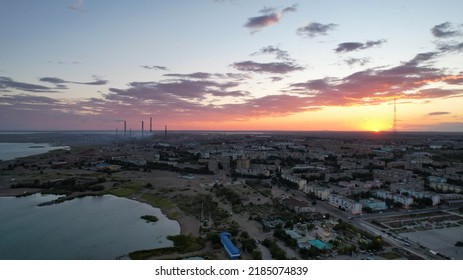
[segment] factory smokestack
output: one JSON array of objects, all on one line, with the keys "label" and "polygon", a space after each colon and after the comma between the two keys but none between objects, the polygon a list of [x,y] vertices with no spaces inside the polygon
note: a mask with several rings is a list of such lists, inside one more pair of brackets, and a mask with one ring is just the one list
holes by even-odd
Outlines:
[{"label": "factory smokestack", "polygon": [[150,117],[150,135],[152,132],[152,117]]},{"label": "factory smokestack", "polygon": [[144,134],[144,121],[141,122],[142,128],[142,137]]},{"label": "factory smokestack", "polygon": [[124,121],[124,136],[126,136],[126,121]]},{"label": "factory smokestack", "polygon": [[165,125],[165,136],[167,136],[167,125]]}]

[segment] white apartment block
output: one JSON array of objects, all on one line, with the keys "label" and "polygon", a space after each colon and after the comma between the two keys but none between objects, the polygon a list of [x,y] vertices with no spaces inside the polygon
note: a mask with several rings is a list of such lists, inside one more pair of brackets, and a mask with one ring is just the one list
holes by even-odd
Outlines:
[{"label": "white apartment block", "polygon": [[354,215],[358,215],[362,214],[362,204],[351,199],[338,195],[334,194],[330,194],[328,197],[329,201],[329,204],[338,208],[343,208],[347,211]]},{"label": "white apartment block", "polygon": [[328,198],[331,192],[330,193],[330,189],[326,188],[318,187],[311,185],[307,185],[302,191],[306,193],[313,193],[318,199],[323,200],[328,200]]},{"label": "white apartment block", "polygon": [[406,196],[399,194],[393,193],[389,191],[385,191],[382,190],[374,192],[374,193],[375,196],[381,199],[391,199],[394,201],[392,202],[400,203],[402,204],[404,208],[408,208],[414,202],[413,197]]}]

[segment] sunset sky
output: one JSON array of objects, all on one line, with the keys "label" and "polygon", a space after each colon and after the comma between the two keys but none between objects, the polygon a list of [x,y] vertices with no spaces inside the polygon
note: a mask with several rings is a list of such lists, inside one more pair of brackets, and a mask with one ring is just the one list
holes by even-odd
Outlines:
[{"label": "sunset sky", "polygon": [[424,0],[353,1],[337,0],[275,1],[239,0],[136,0],[43,0],[39,1],[7,0],[0,4],[0,130],[108,130],[123,129],[122,120],[126,120],[128,129],[140,130],[143,120],[147,129],[152,116],[155,130],[163,129],[166,124],[173,130],[280,130],[391,131],[393,123],[394,97],[397,109],[397,130],[402,131],[463,131],[463,0],[428,1]]}]

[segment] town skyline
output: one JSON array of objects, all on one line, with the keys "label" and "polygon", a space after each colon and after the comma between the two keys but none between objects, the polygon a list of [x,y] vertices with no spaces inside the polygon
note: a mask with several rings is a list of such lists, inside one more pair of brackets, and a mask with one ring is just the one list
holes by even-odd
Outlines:
[{"label": "town skyline", "polygon": [[391,1],[379,4],[362,1],[249,1],[232,0],[174,1],[140,1],[135,4],[124,1],[74,1],[6,2],[1,12],[0,25],[9,27],[1,30],[0,77],[0,130],[121,130],[121,121],[126,121],[129,129],[140,130],[142,120],[147,132],[149,118],[153,118],[154,130],[164,130],[165,125],[174,130],[351,131],[394,131],[394,99],[396,103],[396,128],[400,131],[438,131],[463,132],[463,116],[460,111],[463,104],[463,23],[459,14],[463,6],[459,1],[446,0],[437,4],[431,1]]}]

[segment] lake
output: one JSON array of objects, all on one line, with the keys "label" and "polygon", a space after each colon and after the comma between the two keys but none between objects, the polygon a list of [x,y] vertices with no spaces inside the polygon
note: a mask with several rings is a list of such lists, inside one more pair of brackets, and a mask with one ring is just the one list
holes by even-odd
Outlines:
[{"label": "lake", "polygon": [[68,146],[51,146],[50,144],[46,143],[0,143],[0,160],[9,160],[17,158],[46,153],[50,151],[60,149],[65,149],[67,150],[71,148]]},{"label": "lake", "polygon": [[[133,251],[147,249],[168,247],[173,245],[172,241],[165,238],[169,235],[176,235],[180,233],[180,227],[177,221],[170,220],[162,214],[160,210],[143,203],[110,195],[86,197],[48,206],[39,207],[37,204],[55,199],[57,196],[37,194],[19,198],[9,197],[0,197],[0,259],[19,260],[96,260],[103,259],[107,260],[122,257]],[[159,218],[157,222],[149,223],[139,217],[144,215],[153,215]]]}]

